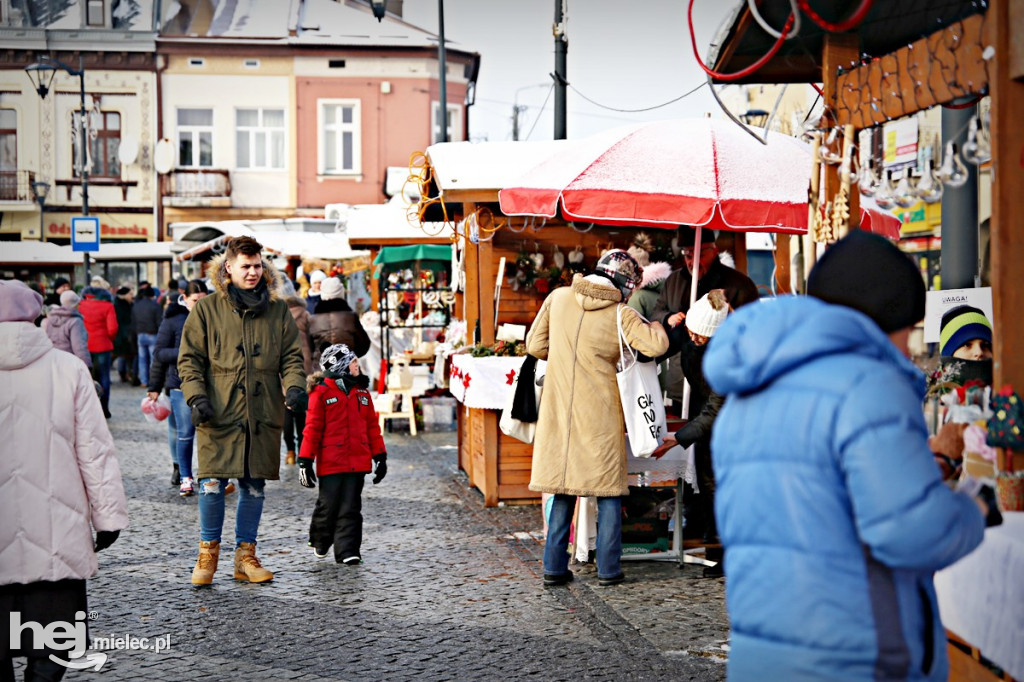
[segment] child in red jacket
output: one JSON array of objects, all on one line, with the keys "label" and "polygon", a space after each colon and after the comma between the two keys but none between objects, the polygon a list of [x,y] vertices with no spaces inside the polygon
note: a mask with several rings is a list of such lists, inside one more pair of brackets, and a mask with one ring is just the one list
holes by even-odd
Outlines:
[{"label": "child in red jacket", "polygon": [[[315,487],[319,476],[320,486],[319,494],[311,519],[309,544],[318,558],[327,557],[333,543],[336,562],[348,565],[359,564],[362,533],[361,497],[365,474],[374,472],[373,484],[379,483],[387,473],[387,453],[368,388],[368,377],[361,375],[356,356],[345,344],[335,344],[323,351],[320,360],[321,371],[308,377],[309,403],[298,462],[300,485],[309,488]],[[312,468],[317,459],[316,474]]]}]

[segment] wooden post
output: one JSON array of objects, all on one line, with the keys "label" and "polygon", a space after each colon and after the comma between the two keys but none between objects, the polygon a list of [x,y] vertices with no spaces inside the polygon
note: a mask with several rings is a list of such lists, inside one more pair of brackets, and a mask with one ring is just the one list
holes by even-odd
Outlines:
[{"label": "wooden post", "polygon": [[[481,295],[479,279],[479,245],[474,244],[466,237],[465,246],[465,258],[466,284],[464,296],[467,345],[473,345],[474,341],[473,336],[477,322],[480,318],[480,299]],[[464,203],[464,215],[469,217],[476,209],[476,205],[472,203]]]},{"label": "wooden post", "polygon": [[993,153],[992,213],[990,239],[994,319],[994,388],[1010,383],[1020,392],[1024,387],[1024,354],[1019,352],[1020,339],[1024,337],[1024,318],[1019,314],[1024,307],[1024,288],[1020,284],[1020,265],[1024,256],[1024,232],[1020,219],[1024,212],[1024,196],[1021,179],[1024,168],[1024,128],[1020,124],[1020,113],[1024,108],[1024,55],[1019,39],[1024,32],[1024,0],[993,0],[988,11],[991,17],[990,27],[995,53],[990,65],[992,93],[991,122]]},{"label": "wooden post", "polygon": [[[830,125],[838,125],[835,114],[839,100],[839,76],[841,69],[849,69],[851,63],[855,63],[859,58],[859,37],[856,33],[836,34],[826,34],[823,50],[823,64],[822,71],[825,100],[831,113],[828,120]],[[824,208],[831,208],[841,185],[840,166],[833,164],[826,164],[824,176]],[[859,193],[855,190],[850,192],[848,199],[850,210],[850,225],[859,225]],[[825,219],[830,221],[831,213],[827,211]],[[844,142],[840,137],[835,144],[840,145]]]},{"label": "wooden post", "polygon": [[492,507],[497,506],[499,499],[498,474],[499,434],[498,421],[498,410],[480,410],[483,430],[482,446],[483,464],[482,471],[474,471],[476,478],[476,484],[484,495],[485,507]]},{"label": "wooden post", "polygon": [[790,283],[790,266],[791,252],[790,247],[791,237],[787,234],[779,234],[775,236],[776,248],[774,255],[775,269],[775,289],[778,294],[792,293]]},{"label": "wooden post", "polygon": [[[481,241],[477,248],[478,264],[479,292],[480,298],[479,302],[481,335],[480,342],[485,345],[493,345],[495,341],[495,315],[494,288],[497,276],[494,250],[492,241]],[[481,232],[481,237],[493,237],[495,233],[485,234]]]}]

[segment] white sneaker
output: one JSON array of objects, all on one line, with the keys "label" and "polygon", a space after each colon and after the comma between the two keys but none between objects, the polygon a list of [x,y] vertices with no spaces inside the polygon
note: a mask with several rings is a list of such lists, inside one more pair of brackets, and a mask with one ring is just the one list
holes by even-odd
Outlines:
[{"label": "white sneaker", "polygon": [[179,495],[183,497],[193,496],[194,492],[194,483],[193,478],[186,477],[181,479],[179,490]]},{"label": "white sneaker", "polygon": [[356,555],[354,556],[347,557],[341,562],[344,564],[349,565],[353,565],[360,564],[361,560],[360,556]]},{"label": "white sneaker", "polygon": [[327,557],[330,553],[331,549],[330,545],[326,547],[321,549],[314,546],[311,546],[314,554],[318,559],[322,559]]}]

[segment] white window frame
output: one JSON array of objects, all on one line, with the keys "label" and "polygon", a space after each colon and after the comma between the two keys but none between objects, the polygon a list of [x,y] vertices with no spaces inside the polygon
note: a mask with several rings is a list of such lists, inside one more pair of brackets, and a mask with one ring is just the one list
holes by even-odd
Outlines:
[{"label": "white window frame", "polygon": [[[234,111],[234,128],[236,144],[235,167],[240,170],[263,170],[278,171],[287,169],[288,144],[287,133],[287,111],[285,107],[260,107],[236,107]],[[248,140],[250,165],[241,166],[238,145],[238,134],[243,131],[249,133]],[[237,117],[239,111],[258,111],[258,124],[254,126],[238,126]],[[280,127],[268,127],[263,122],[264,114],[269,111],[282,111],[282,123]],[[265,151],[266,165],[255,165],[257,145],[256,141],[261,132],[264,136],[266,147]],[[279,133],[282,137],[282,145],[281,166],[272,165],[274,135]]]},{"label": "white window frame", "polygon": [[[362,171],[361,144],[361,99],[318,99],[317,104],[317,130],[318,174],[324,176],[350,176],[361,175]],[[327,168],[326,141],[328,128],[333,129],[338,135],[336,136],[338,147],[336,158],[341,159],[341,134],[345,132],[351,132],[353,137],[352,154],[352,168]],[[328,121],[326,115],[327,106],[351,107],[353,111],[352,122],[347,124],[340,121]]]},{"label": "white window frame", "polygon": [[[462,122],[462,105],[449,103],[447,107],[448,113],[448,119],[447,121],[449,134],[448,142],[463,141],[462,133],[463,129]],[[440,131],[439,122],[439,116],[440,100],[435,100],[431,102],[431,137],[430,144],[434,144],[439,140],[438,135]]]},{"label": "white window frame", "polygon": [[[214,132],[213,118],[214,110],[209,107],[185,107],[178,107],[175,111],[175,122],[177,130],[176,149],[179,154],[177,161],[179,167],[188,168],[213,168]],[[177,123],[178,112],[182,110],[196,110],[209,111],[211,115],[211,123],[207,125],[201,125],[191,124],[181,125]],[[180,156],[180,141],[182,133],[189,133],[192,139],[192,146],[193,160],[197,163],[186,163]],[[200,163],[201,153],[200,137],[203,132],[208,132],[210,136],[211,156],[210,162],[207,166]]]}]

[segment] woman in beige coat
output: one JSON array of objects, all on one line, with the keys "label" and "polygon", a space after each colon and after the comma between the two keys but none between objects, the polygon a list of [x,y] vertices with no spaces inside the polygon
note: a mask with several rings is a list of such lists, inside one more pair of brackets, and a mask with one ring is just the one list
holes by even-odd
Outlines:
[{"label": "woman in beige coat", "polygon": [[555,494],[550,516],[544,558],[544,585],[562,585],[572,580],[567,553],[569,529],[577,495],[598,497],[598,530],[597,549],[598,577],[601,585],[614,585],[624,580],[621,568],[621,496],[628,494],[625,429],[616,379],[619,352],[617,317],[621,313],[625,342],[650,358],[660,355],[668,349],[668,338],[661,324],[648,322],[631,308],[621,305],[641,282],[641,269],[633,257],[623,250],[611,250],[600,258],[594,273],[585,277],[577,275],[571,287],[557,289],[545,300],[527,338],[527,352],[548,362],[534,446],[530,490]]}]

